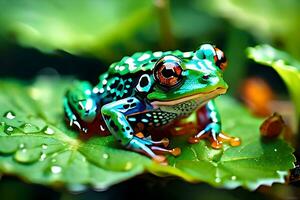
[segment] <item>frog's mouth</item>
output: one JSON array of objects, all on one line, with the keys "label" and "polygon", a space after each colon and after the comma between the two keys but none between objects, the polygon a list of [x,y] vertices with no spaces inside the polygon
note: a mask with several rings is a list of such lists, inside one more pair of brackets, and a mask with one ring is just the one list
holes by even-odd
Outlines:
[{"label": "frog's mouth", "polygon": [[218,88],[212,91],[208,92],[199,93],[194,95],[187,96],[179,99],[176,99],[168,101],[155,101],[151,103],[153,107],[160,106],[171,106],[185,102],[195,99],[200,99],[204,102],[208,101],[208,100],[213,98],[219,95],[224,94],[226,93],[227,89],[227,88],[218,87]]}]

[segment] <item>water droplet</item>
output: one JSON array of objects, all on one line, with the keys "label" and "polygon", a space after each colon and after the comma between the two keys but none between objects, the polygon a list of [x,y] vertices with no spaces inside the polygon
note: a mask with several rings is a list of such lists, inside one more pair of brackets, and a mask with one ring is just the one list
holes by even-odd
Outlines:
[{"label": "water droplet", "polygon": [[9,111],[7,112],[3,115],[3,116],[7,118],[8,119],[14,119],[16,116],[13,112]]},{"label": "water droplet", "polygon": [[22,127],[20,127],[23,131],[25,133],[31,133],[38,132],[40,130],[37,126],[27,123],[24,124],[20,126]]},{"label": "water droplet", "polygon": [[73,194],[77,194],[81,193],[87,189],[87,186],[82,184],[71,184],[67,186],[68,190]]},{"label": "water droplet", "polygon": [[19,146],[20,149],[24,148],[25,146],[24,142],[23,144],[22,142]]},{"label": "water droplet", "polygon": [[104,159],[108,159],[109,157],[110,156],[106,153],[102,154],[102,156]]},{"label": "water droplet", "polygon": [[61,173],[62,169],[60,166],[54,165],[52,166],[51,167],[51,171],[54,175],[55,174]]},{"label": "water droplet", "polygon": [[14,153],[14,158],[17,162],[24,163],[31,163],[39,160],[41,156],[41,152],[36,149],[28,149],[24,147],[16,151],[15,155]]},{"label": "water droplet", "polygon": [[125,170],[130,170],[133,166],[131,162],[127,162],[125,166]]},{"label": "water droplet", "polygon": [[46,159],[46,157],[47,157],[45,153],[42,153],[39,160],[42,161]]},{"label": "water droplet", "polygon": [[14,128],[10,126],[7,126],[4,131],[5,131],[6,134],[10,135],[14,130]]},{"label": "water droplet", "polygon": [[277,149],[275,147],[274,152],[277,152]]},{"label": "water droplet", "polygon": [[236,176],[232,176],[231,179],[232,180],[236,180]]},{"label": "water droplet", "polygon": [[215,177],[215,182],[218,183],[222,182],[221,181],[221,178],[217,177],[216,179]]},{"label": "water droplet", "polygon": [[102,192],[108,190],[109,187],[105,185],[101,184],[95,184],[97,185],[93,185],[93,190],[97,191],[98,192]]},{"label": "water droplet", "polygon": [[44,131],[44,133],[50,135],[54,134],[54,130],[47,126]]},{"label": "water droplet", "polygon": [[47,144],[42,144],[42,149],[45,150],[49,147],[48,146]]}]

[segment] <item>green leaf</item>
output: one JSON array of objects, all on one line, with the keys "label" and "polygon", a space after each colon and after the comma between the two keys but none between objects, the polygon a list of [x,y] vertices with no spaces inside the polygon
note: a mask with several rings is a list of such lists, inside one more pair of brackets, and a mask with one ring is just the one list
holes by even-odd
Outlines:
[{"label": "green leaf", "polygon": [[248,57],[261,64],[269,66],[276,70],[281,77],[284,81],[288,88],[291,98],[293,101],[296,108],[296,114],[299,121],[300,113],[300,76],[300,62],[296,60],[286,53],[282,51],[276,49],[268,45],[259,45],[253,48],[252,47],[248,48]]},{"label": "green leaf", "polygon": [[154,18],[150,16],[153,9],[152,1],[148,0],[144,1],[135,1],[125,0],[121,1],[113,0],[109,1],[101,0],[96,1],[92,0],[80,1],[82,0],[50,0],[38,1],[18,0],[6,1],[1,0],[0,3],[1,10],[0,15],[0,23],[1,27],[0,34],[7,37],[12,36],[19,42],[24,45],[37,48],[47,52],[59,49],[75,54],[83,53],[87,54],[100,55],[106,54],[114,51],[107,48],[111,48],[120,42],[125,42],[145,24]]},{"label": "green leaf", "polygon": [[253,190],[262,184],[269,185],[275,182],[284,182],[284,177],[293,166],[294,158],[292,154],[293,150],[283,140],[277,139],[265,142],[260,139],[258,128],[262,120],[253,118],[235,101],[229,97],[221,97],[218,102],[224,122],[224,130],[232,135],[241,137],[242,145],[238,147],[230,147],[225,145],[223,150],[215,150],[210,147],[207,141],[202,141],[198,144],[189,145],[186,141],[186,136],[172,138],[171,146],[178,146],[182,148],[182,154],[178,157],[168,157],[169,166],[164,166],[156,163],[143,155],[120,148],[112,136],[102,137],[93,137],[87,140],[80,139],[77,133],[67,128],[64,121],[62,106],[62,99],[65,90],[72,82],[67,79],[49,79],[40,77],[33,85],[28,85],[15,81],[0,81],[1,92],[0,97],[0,169],[2,173],[16,175],[31,182],[49,185],[66,185],[73,190],[82,190],[86,184],[100,190],[145,172],[149,172],[161,176],[176,176],[190,182],[196,182],[203,181],[215,186],[231,188],[242,186]]},{"label": "green leaf", "polygon": [[203,1],[195,1],[199,9],[205,10],[209,12],[213,15],[222,17],[229,20],[231,22],[237,27],[247,30],[253,34],[257,39],[276,43],[280,42],[284,48],[300,59],[299,47],[300,43],[300,38],[298,37],[300,21],[298,20],[300,16],[299,12],[300,6],[300,2],[297,0],[293,0],[285,1],[287,0],[267,1],[253,0],[249,1],[239,0],[228,0],[221,3],[217,0],[205,0]]}]

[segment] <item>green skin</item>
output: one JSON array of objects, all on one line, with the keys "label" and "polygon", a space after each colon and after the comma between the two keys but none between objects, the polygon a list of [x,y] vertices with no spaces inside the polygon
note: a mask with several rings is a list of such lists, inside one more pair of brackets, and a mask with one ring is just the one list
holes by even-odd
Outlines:
[{"label": "green skin", "polygon": [[[212,139],[218,142],[218,136],[221,132],[221,126],[220,117],[213,101],[214,98],[221,94],[225,93],[228,87],[223,78],[223,72],[218,61],[222,61],[215,48],[209,44],[203,44],[197,51],[193,52],[170,51],[166,52],[150,52],[136,53],[130,57],[124,57],[120,62],[112,64],[107,72],[100,76],[99,84],[93,87],[87,82],[77,82],[66,94],[64,101],[64,107],[67,118],[71,126],[75,126],[83,132],[89,132],[90,124],[95,124],[95,120],[103,120],[100,122],[101,128],[106,127],[122,146],[131,150],[145,154],[154,159],[158,158],[157,152],[168,152],[168,150],[158,147],[163,144],[166,144],[166,140],[158,141],[154,141],[148,138],[141,138],[136,136],[135,127],[137,123],[143,123],[146,127],[163,128],[177,120],[186,118],[199,109],[205,107],[210,121],[203,130],[193,137],[198,138],[205,134],[209,133]],[[179,83],[174,86],[164,86],[156,77],[154,73],[161,58],[171,62],[178,62],[182,69]]]}]

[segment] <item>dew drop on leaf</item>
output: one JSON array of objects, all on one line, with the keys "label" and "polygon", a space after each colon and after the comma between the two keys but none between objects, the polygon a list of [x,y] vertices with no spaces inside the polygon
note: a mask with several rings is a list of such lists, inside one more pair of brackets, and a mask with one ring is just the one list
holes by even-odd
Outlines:
[{"label": "dew drop on leaf", "polygon": [[20,144],[19,148],[20,149],[16,151],[14,155],[14,160],[20,163],[31,163],[35,162],[39,160],[41,156],[41,152],[36,149],[31,149],[25,148],[25,146],[24,144]]},{"label": "dew drop on leaf", "polygon": [[61,167],[57,165],[53,165],[52,167],[51,165],[51,171],[53,174],[57,174],[61,173],[62,169]]},{"label": "dew drop on leaf", "polygon": [[48,146],[47,144],[42,144],[42,149],[45,150],[49,147]]},{"label": "dew drop on leaf", "polygon": [[71,192],[75,194],[80,193],[86,190],[87,188],[87,186],[82,184],[72,184],[68,185],[68,190]]},{"label": "dew drop on leaf", "polygon": [[42,153],[39,160],[42,161],[46,159],[46,157],[47,157],[45,153]]},{"label": "dew drop on leaf", "polygon": [[106,153],[105,153],[101,156],[105,159],[108,159],[109,157],[110,156]]},{"label": "dew drop on leaf", "polygon": [[36,126],[32,124],[26,123],[20,126],[22,127],[20,127],[23,131],[25,133],[30,133],[39,132],[39,128]]},{"label": "dew drop on leaf", "polygon": [[93,186],[93,190],[97,192],[102,192],[108,190],[108,187],[105,187],[105,186],[101,184],[98,184]]},{"label": "dew drop on leaf", "polygon": [[11,111],[7,111],[9,112],[6,112],[3,116],[8,119],[13,119],[17,116]]},{"label": "dew drop on leaf", "polygon": [[29,158],[29,153],[28,155],[27,150],[26,148],[22,148],[22,149],[17,150],[14,157],[15,160],[22,163],[26,163],[27,162]]},{"label": "dew drop on leaf", "polygon": [[10,126],[7,126],[4,131],[6,134],[10,135],[14,130],[14,128]]},{"label": "dew drop on leaf", "polygon": [[54,130],[47,126],[46,125],[44,132],[45,134],[50,135],[54,134]]}]

